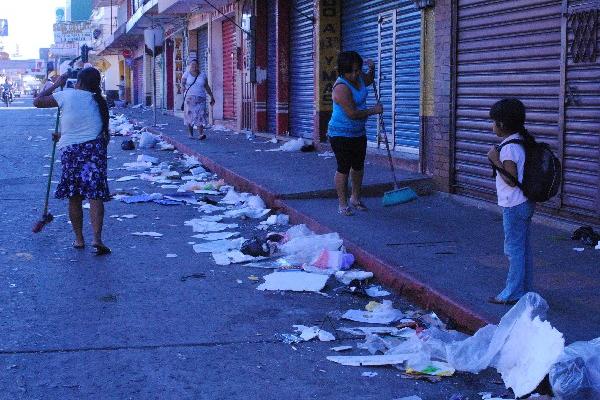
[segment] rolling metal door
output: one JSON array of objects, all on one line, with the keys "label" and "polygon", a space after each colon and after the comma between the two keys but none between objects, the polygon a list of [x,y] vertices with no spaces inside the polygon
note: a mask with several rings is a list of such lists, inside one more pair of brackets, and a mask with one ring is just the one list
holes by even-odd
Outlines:
[{"label": "rolling metal door", "polygon": [[223,54],[223,119],[235,119],[236,115],[235,98],[235,65],[234,61],[235,39],[235,25],[229,19],[222,22]]},{"label": "rolling metal door", "polygon": [[205,72],[208,76],[208,29],[205,25],[205,27],[201,28],[197,31],[197,54],[199,66],[200,71]]},{"label": "rolling metal door", "polygon": [[138,58],[134,59],[133,71],[134,89],[134,100],[133,98],[135,104],[143,104],[145,97],[144,93],[143,70],[143,56]]},{"label": "rolling metal door", "polygon": [[277,53],[276,44],[276,0],[268,0],[267,7],[267,25],[268,44],[267,53],[268,62],[267,71],[267,129],[269,133],[276,133],[276,106],[277,102],[276,79],[276,51]]},{"label": "rolling metal door", "polygon": [[163,66],[162,54],[155,58],[155,79],[156,101],[156,108],[163,108],[164,103],[163,98],[164,79],[163,70],[162,66]]},{"label": "rolling metal door", "polygon": [[487,199],[495,199],[495,186],[487,156],[490,146],[498,141],[492,132],[489,110],[493,103],[504,97],[519,97],[527,108],[527,129],[540,140],[549,144],[559,154],[559,131],[558,127],[561,53],[561,1],[527,0],[498,1],[494,0],[458,0],[458,22],[455,144],[454,152],[455,168],[455,188],[459,193]]},{"label": "rolling metal door", "polygon": [[314,23],[310,18],[313,14],[314,0],[292,0],[290,28],[290,106],[289,114],[291,136],[313,138],[315,108],[314,59],[314,47],[313,43],[314,33]]},{"label": "rolling metal door", "polygon": [[567,15],[566,56],[565,113],[564,142],[564,180],[562,194],[562,205],[567,211],[595,216],[600,216],[600,57],[592,55],[592,44],[600,49],[600,36],[593,37],[593,23],[600,24],[600,2],[591,5],[589,1],[570,1]]},{"label": "rolling metal door", "polygon": [[[420,61],[421,13],[416,8],[413,1],[359,0],[344,0],[342,8],[342,49],[346,51],[353,50],[358,52],[364,60],[371,59],[377,64],[376,77],[384,109],[383,117],[387,132],[395,149],[418,151],[420,130],[419,106],[420,98]],[[367,136],[370,141],[376,142],[378,125],[376,118],[372,117],[367,121]],[[368,103],[371,107],[374,103],[374,96],[369,96]]]}]

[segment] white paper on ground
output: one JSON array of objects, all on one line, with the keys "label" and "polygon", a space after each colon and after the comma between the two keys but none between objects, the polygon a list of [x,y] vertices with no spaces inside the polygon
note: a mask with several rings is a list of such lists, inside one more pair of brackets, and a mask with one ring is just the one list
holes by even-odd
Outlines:
[{"label": "white paper on ground", "polygon": [[247,262],[264,260],[266,257],[254,257],[244,254],[238,250],[232,250],[227,252],[219,253],[212,253],[212,257],[217,265],[227,265]]},{"label": "white paper on ground", "polygon": [[353,349],[353,346],[343,345],[345,346],[338,346],[330,348],[330,350],[338,352],[341,352]]},{"label": "white paper on ground", "polygon": [[141,154],[137,156],[137,162],[148,162],[153,164],[157,164],[159,160],[158,158],[144,154]]},{"label": "white paper on ground", "polygon": [[137,215],[133,214],[124,214],[126,215],[121,215],[120,218],[127,219],[132,219],[137,217]]},{"label": "white paper on ground", "polygon": [[362,372],[361,376],[365,377],[369,377],[371,378],[377,376],[378,374],[377,372],[373,372],[365,371],[367,372]]},{"label": "white paper on ground", "polygon": [[341,316],[342,318],[358,322],[361,322],[377,324],[388,324],[404,317],[403,313],[399,310],[393,308],[392,302],[388,300],[384,300],[382,304],[380,304],[373,309],[373,311],[361,310],[349,310]]},{"label": "white paper on ground", "polygon": [[305,144],[304,140],[300,138],[297,139],[288,141],[278,148],[274,149],[264,150],[267,151],[282,151],[287,152],[300,151],[300,150]]},{"label": "white paper on ground", "polygon": [[395,400],[424,400],[421,397],[414,395],[412,396],[411,396],[400,398],[392,399]]},{"label": "white paper on ground", "polygon": [[136,236],[142,236],[157,237],[161,237],[164,235],[156,232],[134,232],[130,234]]},{"label": "white paper on ground", "polygon": [[185,221],[184,225],[188,226],[192,226],[194,232],[199,233],[218,232],[223,231],[227,229],[234,229],[238,227],[238,224],[227,224],[216,222],[208,221],[204,221],[196,219],[197,220],[190,220],[195,222]]},{"label": "white paper on ground", "polygon": [[327,359],[336,363],[349,366],[378,366],[403,364],[410,356],[402,354],[391,354],[389,355],[381,355],[359,356],[328,356]]},{"label": "white paper on ground", "polygon": [[329,277],[328,275],[324,275],[309,273],[302,271],[284,271],[286,272],[277,271],[263,277],[266,281],[257,287],[258,290],[279,290],[316,292],[320,292],[325,286]]},{"label": "white paper on ground", "polygon": [[258,209],[250,207],[245,207],[237,209],[229,210],[224,213],[225,216],[229,218],[238,218],[245,217],[254,219],[258,219],[262,218],[270,212],[270,209]]},{"label": "white paper on ground", "polygon": [[166,258],[175,258],[179,256],[177,254],[169,253],[167,255],[166,253]]},{"label": "white paper on ground", "polygon": [[244,238],[240,238],[236,239],[225,239],[212,241],[204,243],[198,244],[193,245],[193,248],[196,253],[222,253],[227,251],[241,248],[242,244],[245,240]]},{"label": "white paper on ground", "polygon": [[201,234],[197,234],[192,236],[192,237],[205,240],[211,241],[227,239],[237,236],[241,233],[237,232],[212,232],[214,233]]},{"label": "white paper on ground", "polygon": [[124,176],[119,178],[114,181],[116,182],[122,182],[134,180],[139,179],[139,175],[127,175],[129,176]]},{"label": "white paper on ground", "polygon": [[148,162],[131,162],[127,163],[122,164],[127,170],[134,171],[142,171],[148,169],[152,167],[152,163]]},{"label": "white paper on ground", "polygon": [[316,326],[294,325],[293,326],[298,334],[304,341],[309,341],[317,337],[320,341],[331,341],[335,340],[335,336],[329,332],[321,329]]},{"label": "white paper on ground", "polygon": [[374,273],[360,270],[350,270],[348,271],[337,271],[335,274],[336,279],[342,283],[346,285],[350,284],[353,280],[357,280],[361,281],[367,279],[373,278],[373,274]]},{"label": "white paper on ground", "polygon": [[252,196],[250,196],[246,201],[246,206],[251,207],[249,208],[257,209],[261,210],[266,209],[266,205],[262,198],[256,195]]},{"label": "white paper on ground", "polygon": [[360,336],[365,336],[369,334],[387,335],[398,336],[401,330],[397,328],[393,327],[342,327],[337,330],[344,332],[349,333],[353,335]]},{"label": "white paper on ground", "polygon": [[215,212],[220,211],[226,210],[226,208],[224,207],[215,206],[210,204],[202,204],[198,209],[198,211],[203,212],[201,213],[211,214]]},{"label": "white paper on ground", "polygon": [[227,193],[220,201],[220,203],[225,204],[236,205],[241,203],[245,201],[247,198],[249,194],[247,193],[237,193],[234,189],[230,189]]},{"label": "white paper on ground", "polygon": [[365,289],[365,292],[371,297],[384,297],[390,295],[390,292],[384,290],[379,286],[374,285],[369,287]]}]

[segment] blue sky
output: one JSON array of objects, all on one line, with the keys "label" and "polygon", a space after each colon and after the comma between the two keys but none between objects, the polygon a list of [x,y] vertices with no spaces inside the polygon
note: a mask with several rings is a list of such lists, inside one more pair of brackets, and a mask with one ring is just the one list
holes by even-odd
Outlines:
[{"label": "blue sky", "polygon": [[0,38],[0,42],[4,45],[4,51],[8,52],[12,56],[18,43],[20,56],[18,59],[37,59],[39,56],[39,47],[48,47],[53,41],[53,25],[55,21],[55,12],[56,8],[65,6],[66,0],[0,0],[0,19],[7,19],[9,26],[9,36]]}]

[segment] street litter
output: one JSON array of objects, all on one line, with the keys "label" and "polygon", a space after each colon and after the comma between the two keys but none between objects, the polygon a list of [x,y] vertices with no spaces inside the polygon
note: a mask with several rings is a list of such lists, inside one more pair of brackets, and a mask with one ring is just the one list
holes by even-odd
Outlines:
[{"label": "street litter", "polygon": [[566,347],[558,360],[550,369],[549,378],[554,395],[561,400],[600,399],[600,337],[587,342],[581,341],[575,342]]},{"label": "street litter", "polygon": [[239,250],[242,244],[246,240],[243,238],[236,239],[226,239],[211,241],[205,243],[197,244],[193,245],[193,248],[196,253],[222,253],[226,252],[230,250],[238,249]]},{"label": "street litter", "polygon": [[340,364],[348,366],[379,366],[403,364],[409,357],[408,355],[398,354],[385,354],[383,355],[357,356],[328,356],[327,360]]},{"label": "street litter", "polygon": [[164,235],[156,232],[134,232],[130,234],[136,236],[146,236],[156,238],[162,237]]},{"label": "street litter", "polygon": [[390,292],[384,290],[379,286],[373,285],[373,286],[366,288],[365,291],[370,297],[384,297],[390,295]]},{"label": "street litter", "polygon": [[227,239],[237,236],[241,233],[237,232],[212,232],[214,233],[201,234],[197,234],[192,236],[192,237],[205,240],[211,241]]},{"label": "street litter", "polygon": [[230,250],[230,251],[219,253],[212,253],[212,257],[217,265],[225,266],[227,265],[241,263],[263,260],[265,257],[254,257],[244,254],[238,250]]},{"label": "street litter", "polygon": [[166,258],[175,258],[179,256],[177,254],[169,253],[167,255],[166,253]]},{"label": "street litter", "polygon": [[152,193],[153,194],[130,195],[132,196],[123,195],[119,196],[118,199],[119,200],[125,203],[129,204],[134,203],[151,202],[153,201],[162,199],[163,195],[160,193]]},{"label": "street litter", "polygon": [[230,189],[225,196],[220,201],[220,203],[225,204],[235,205],[239,204],[243,202],[248,198],[249,194],[247,193],[237,193],[234,189]]},{"label": "street litter", "polygon": [[262,218],[268,214],[272,210],[268,209],[258,209],[250,207],[244,207],[237,209],[229,210],[224,213],[225,216],[229,218],[245,218],[258,219]]},{"label": "street litter", "polygon": [[335,273],[335,276],[338,281],[348,286],[352,281],[356,280],[361,281],[369,279],[373,277],[373,273],[371,272],[359,270],[351,270],[347,271],[339,271]]},{"label": "street litter", "polygon": [[128,162],[123,164],[123,166],[126,170],[133,171],[143,171],[151,168],[153,163],[141,161],[143,162],[141,162],[135,161],[137,162]]},{"label": "street litter", "polygon": [[302,271],[287,271],[281,272],[277,271],[263,277],[266,281],[256,288],[263,291],[266,290],[281,290],[305,292],[320,292],[325,286],[330,276],[325,275],[309,273]]},{"label": "street litter", "polygon": [[195,205],[199,204],[196,198],[193,194],[185,192],[183,193],[175,192],[177,193],[173,193],[165,194],[162,196],[166,199],[187,204],[191,204]]},{"label": "street litter", "polygon": [[282,245],[280,247],[281,252],[286,255],[288,259],[300,264],[309,263],[324,249],[333,251],[341,249],[343,241],[336,232],[322,235],[317,235],[311,232],[309,235],[294,237],[289,240]]},{"label": "street litter", "polygon": [[345,270],[349,269],[355,261],[354,256],[351,254],[340,251],[335,250],[335,251],[324,249],[310,262],[311,266],[317,267],[324,270],[330,270],[334,271]]},{"label": "street litter", "polygon": [[118,182],[122,182],[134,180],[139,179],[139,175],[127,175],[129,176],[124,176],[119,178],[114,181]]},{"label": "street litter", "polygon": [[334,351],[339,352],[347,351],[353,349],[353,346],[349,346],[348,345],[344,346],[338,346],[330,348],[330,350]]},{"label": "street litter", "polygon": [[170,151],[175,150],[175,146],[165,141],[159,141],[156,145],[157,149],[163,151]]},{"label": "street litter", "polygon": [[342,318],[358,322],[361,322],[377,324],[387,324],[401,319],[405,316],[400,310],[394,309],[390,300],[385,300],[381,303],[376,303],[376,305],[369,310],[349,310],[341,316]]},{"label": "street litter", "polygon": [[299,139],[290,140],[285,143],[281,146],[275,149],[264,150],[269,152],[280,151],[289,152],[300,151],[305,144],[306,144],[304,140],[301,138],[297,138]]},{"label": "street litter", "polygon": [[202,165],[196,157],[185,154],[184,154],[182,160],[181,158],[181,162],[185,168],[189,169]]},{"label": "street litter", "polygon": [[192,219],[194,220],[185,221],[184,225],[188,226],[192,226],[193,232],[200,233],[219,232],[224,231],[228,229],[233,229],[238,228],[238,224],[228,224],[217,222],[209,221],[198,219]]},{"label": "street litter", "polygon": [[335,156],[335,154],[331,151],[326,151],[322,153],[319,153],[318,156],[320,157],[327,158],[331,158]]},{"label": "street litter", "polygon": [[581,241],[581,243],[587,246],[595,246],[600,240],[600,234],[596,233],[591,226],[582,226],[574,231],[571,237],[572,240],[576,240]]},{"label": "street litter", "polygon": [[219,211],[223,211],[227,209],[225,207],[221,207],[209,204],[202,204],[199,208],[198,206],[198,211],[199,211],[203,213],[210,214]]},{"label": "street litter", "polygon": [[141,148],[152,148],[160,141],[159,137],[150,133],[150,132],[146,131],[142,132],[140,137],[138,147]]},{"label": "street litter", "polygon": [[297,333],[299,333],[299,337],[305,341],[309,341],[317,337],[319,341],[335,341],[335,336],[331,333],[321,329],[319,327],[315,326],[293,325]]},{"label": "street litter", "polygon": [[263,221],[259,224],[264,225],[285,225],[289,224],[289,216],[285,214],[278,214],[276,215],[272,215],[268,217],[266,221]]},{"label": "street litter", "polygon": [[584,248],[573,248],[574,251],[578,252],[582,252],[586,249]]},{"label": "street litter", "polygon": [[158,164],[159,159],[155,157],[143,154],[139,154],[141,155],[138,155],[136,161],[139,162],[148,162],[152,164]]},{"label": "street litter", "polygon": [[374,377],[378,375],[378,373],[374,372],[362,372],[361,376],[366,377]]}]

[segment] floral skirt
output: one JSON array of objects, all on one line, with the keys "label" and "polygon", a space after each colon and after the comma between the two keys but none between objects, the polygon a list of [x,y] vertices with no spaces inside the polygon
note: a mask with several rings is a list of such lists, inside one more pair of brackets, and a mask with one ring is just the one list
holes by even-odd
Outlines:
[{"label": "floral skirt", "polygon": [[206,98],[197,96],[188,95],[185,100],[184,115],[184,121],[185,125],[200,126],[207,126]]},{"label": "floral skirt", "polygon": [[110,200],[110,194],[107,181],[107,147],[104,140],[99,138],[94,140],[78,144],[68,146],[64,149],[61,157],[62,169],[61,178],[55,193],[56,198],[68,198],[76,196],[80,196],[89,200],[101,200],[106,201]]}]

